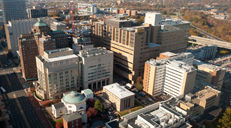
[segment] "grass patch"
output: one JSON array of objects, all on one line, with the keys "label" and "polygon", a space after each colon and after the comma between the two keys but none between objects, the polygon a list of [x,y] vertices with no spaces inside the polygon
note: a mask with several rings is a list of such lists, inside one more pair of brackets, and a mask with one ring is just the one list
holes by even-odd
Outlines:
[{"label": "grass patch", "polygon": [[120,117],[121,117],[130,113],[127,111],[125,112],[124,112],[118,115],[120,115]]},{"label": "grass patch", "polygon": [[130,111],[133,112],[138,110],[142,108],[143,108],[143,106],[139,106],[135,108]]},{"label": "grass patch", "polygon": [[142,106],[142,104],[141,104],[137,101],[135,99],[135,106]]},{"label": "grass patch", "polygon": [[63,122],[63,119],[58,119],[60,120],[55,121],[56,123],[61,122]]},{"label": "grass patch", "polygon": [[33,95],[40,100],[43,101],[43,99],[42,99],[36,95],[36,92],[33,92]]},{"label": "grass patch", "polygon": [[220,53],[223,54],[228,54],[230,52],[227,50],[221,50]]}]

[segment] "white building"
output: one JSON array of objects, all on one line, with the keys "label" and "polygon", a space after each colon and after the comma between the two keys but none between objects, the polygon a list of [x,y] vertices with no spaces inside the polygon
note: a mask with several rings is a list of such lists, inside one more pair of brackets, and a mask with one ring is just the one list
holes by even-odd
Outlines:
[{"label": "white building", "polygon": [[[15,51],[19,50],[18,47],[18,37],[20,37],[20,35],[27,34],[30,32],[33,27],[33,25],[38,21],[37,17],[36,19],[29,19],[21,20],[9,21],[8,24],[5,24],[5,30],[7,42],[8,48],[13,54],[15,56],[17,56],[17,52]],[[48,18],[41,18],[44,22],[50,26],[52,22],[56,21],[56,20]]]},{"label": "white building", "polygon": [[53,31],[62,30],[62,31],[66,29],[66,25],[64,23],[58,22],[55,22],[51,23],[51,28]]},{"label": "white building", "polygon": [[183,113],[181,112],[183,111],[178,111],[181,109],[177,106],[178,100],[175,98],[171,98],[170,100],[163,102],[159,105],[159,109],[156,110],[148,113],[143,113],[138,115],[136,120],[135,121],[128,124],[128,128],[191,128],[192,126],[190,124],[186,123],[186,119],[188,116],[187,114]]},{"label": "white building", "polygon": [[36,61],[38,77],[38,84],[36,87],[36,94],[42,98],[43,99],[51,99],[49,100],[55,99],[59,99],[61,98],[63,93],[72,90],[80,90],[82,89],[81,74],[82,67],[82,63],[77,55],[73,54],[73,50],[69,48],[64,48],[60,49],[47,51],[45,51],[43,56],[38,56],[36,57]]},{"label": "white building", "polygon": [[81,14],[87,14],[92,15],[97,14],[98,11],[97,4],[93,4],[83,3],[78,3],[78,9],[79,7],[78,13]]},{"label": "white building", "polygon": [[205,59],[209,60],[213,59],[211,60],[215,59],[215,58],[217,47],[216,45],[209,46],[205,46],[199,45],[198,46],[194,46],[187,48],[186,52],[191,52],[195,57],[195,59],[200,60],[205,60]]},{"label": "white building", "polygon": [[[90,98],[94,99],[93,98],[93,92],[89,89],[85,89],[84,91],[83,89],[81,93],[74,91],[68,92],[63,94],[63,99],[62,97],[61,102],[57,103],[52,105],[52,113],[56,119],[57,118],[60,117],[64,115],[73,113],[82,111],[81,112],[82,118],[82,122],[88,123],[87,122],[87,115],[86,110],[87,106],[86,105],[86,101]],[[87,94],[89,95],[86,95]]]},{"label": "white building", "polygon": [[72,48],[75,54],[76,54],[81,50],[86,50],[94,47],[93,43],[92,42],[90,37],[73,37],[73,42],[75,43],[72,44]]},{"label": "white building", "polygon": [[121,86],[117,83],[114,83],[103,87],[103,97],[107,99],[111,102],[113,107],[118,111],[122,111],[126,109],[130,108],[134,106],[135,95],[136,94],[128,90],[123,86]]},{"label": "white building", "polygon": [[107,48],[101,47],[96,47],[98,48],[93,48],[85,50],[80,51],[78,55],[81,57],[83,64],[82,72],[83,88],[85,89],[90,88],[88,89],[94,90],[100,88],[101,88],[106,85],[111,84],[113,81],[113,52],[106,49]]}]

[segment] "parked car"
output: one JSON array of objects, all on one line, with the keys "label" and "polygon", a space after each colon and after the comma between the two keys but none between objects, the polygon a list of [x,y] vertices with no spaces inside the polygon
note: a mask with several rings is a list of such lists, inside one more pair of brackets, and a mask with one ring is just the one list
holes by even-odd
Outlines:
[{"label": "parked car", "polygon": [[139,94],[144,97],[146,94],[142,92],[139,93]]},{"label": "parked car", "polygon": [[146,99],[150,102],[154,101],[150,98]]}]

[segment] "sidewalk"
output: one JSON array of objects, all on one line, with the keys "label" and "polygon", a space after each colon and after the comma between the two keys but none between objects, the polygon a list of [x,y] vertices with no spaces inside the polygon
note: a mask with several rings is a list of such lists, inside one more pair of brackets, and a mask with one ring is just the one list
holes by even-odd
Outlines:
[{"label": "sidewalk", "polygon": [[29,97],[29,98],[37,113],[45,128],[52,128],[52,127],[49,122],[44,113],[43,112],[42,108],[39,103],[34,97],[31,92],[26,92],[28,97]]}]

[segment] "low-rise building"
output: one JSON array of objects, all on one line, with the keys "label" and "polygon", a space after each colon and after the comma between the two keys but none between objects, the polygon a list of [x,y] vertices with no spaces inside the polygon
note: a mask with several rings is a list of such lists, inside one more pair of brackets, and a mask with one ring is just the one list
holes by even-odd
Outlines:
[{"label": "low-rise building", "polygon": [[63,30],[62,31],[66,29],[66,25],[64,23],[58,22],[53,22],[51,25],[51,30],[55,31],[59,30]]},{"label": "low-rise building", "polygon": [[83,88],[86,89],[88,88],[93,90],[101,88],[106,85],[111,84],[113,81],[113,52],[106,49],[107,48],[101,47],[96,47],[98,48],[93,48],[79,51],[79,54],[78,54],[81,59],[83,63],[82,72],[82,80]]},{"label": "low-rise building", "polygon": [[59,99],[61,98],[63,93],[72,90],[81,90],[82,88],[81,76],[82,74],[82,62],[78,56],[74,54],[73,55],[73,50],[69,48],[61,48],[63,49],[59,49],[47,51],[44,52],[44,55],[40,56],[36,56],[36,61],[38,77],[38,84],[36,87],[36,92],[40,95],[46,99],[51,99],[49,100],[55,99]]},{"label": "low-rise building", "polygon": [[188,52],[192,53],[195,57],[195,59],[202,60],[206,60],[204,59],[211,60],[215,59],[215,58],[217,47],[216,45],[208,46],[204,46],[200,45],[198,46],[192,46],[188,48],[187,48],[186,52]]},{"label": "low-rise building", "polygon": [[194,65],[197,69],[198,70],[197,73],[196,78],[199,79],[200,79],[206,82],[215,86],[217,90],[221,90],[223,84],[223,80],[225,75],[226,70],[220,67],[221,66],[217,66],[210,64],[208,64],[198,60],[194,60]]},{"label": "low-rise building", "polygon": [[90,90],[82,90],[84,91],[88,91],[90,94],[90,91],[92,95],[85,95],[85,93],[81,93],[74,91],[69,92],[65,93],[63,93],[63,99],[62,97],[61,102],[54,104],[52,104],[52,113],[55,118],[57,118],[67,114],[69,114],[82,111],[82,117],[83,115],[82,122],[88,123],[87,122],[87,117],[86,110],[87,108],[86,103],[87,99],[92,98],[93,100],[93,92]]},{"label": "low-rise building", "polygon": [[90,37],[73,37],[73,42],[75,43],[72,44],[72,48],[75,54],[78,54],[80,50],[84,50],[91,49],[95,46],[93,45]]},{"label": "low-rise building", "polygon": [[81,111],[80,113],[78,112],[74,112],[76,113],[66,114],[68,115],[63,115],[63,127],[66,128],[83,128],[83,122],[84,124],[86,123],[82,121],[82,115]]},{"label": "low-rise building", "polygon": [[130,108],[134,106],[135,94],[132,92],[128,90],[122,86],[121,87],[118,83],[114,83],[103,87],[103,97],[107,99],[111,102],[112,102],[112,106],[118,111],[122,111],[126,109]]}]

